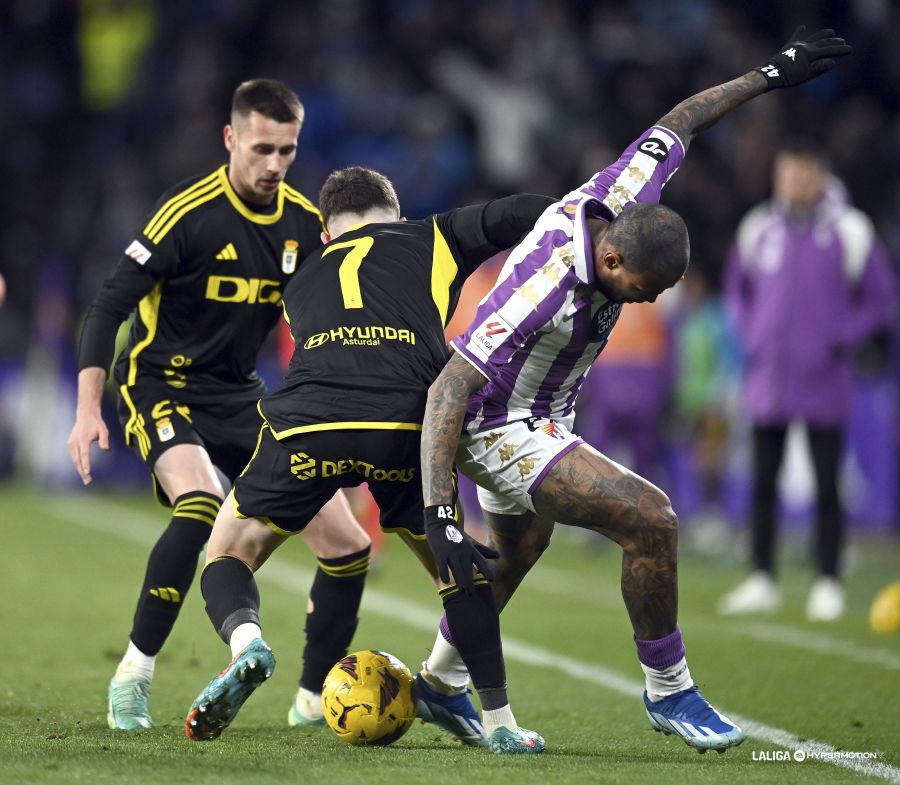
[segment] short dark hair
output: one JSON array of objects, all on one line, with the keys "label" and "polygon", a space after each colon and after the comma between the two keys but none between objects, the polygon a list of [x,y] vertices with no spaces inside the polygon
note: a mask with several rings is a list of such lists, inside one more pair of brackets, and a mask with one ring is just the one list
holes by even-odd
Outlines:
[{"label": "short dark hair", "polygon": [[690,255],[688,231],[683,219],[672,209],[655,203],[636,203],[626,207],[610,224],[604,239],[621,253],[624,266],[630,271],[639,274],[651,272],[665,280],[674,282],[680,279],[687,268]]},{"label": "short dark hair", "polygon": [[809,159],[815,161],[822,170],[830,170],[831,166],[828,154],[819,142],[810,137],[802,136],[795,136],[787,139],[780,144],[776,152],[776,157],[783,155]]},{"label": "short dark hair", "polygon": [[344,213],[351,213],[361,215],[373,209],[388,209],[400,214],[399,200],[393,185],[387,177],[369,168],[358,166],[352,166],[332,172],[322,187],[319,196],[319,207],[326,227],[333,216]]},{"label": "short dark hair", "polygon": [[234,91],[231,110],[232,116],[247,117],[252,110],[276,122],[283,123],[295,121],[302,124],[304,117],[304,108],[297,95],[281,81],[269,79],[253,79],[240,84]]}]

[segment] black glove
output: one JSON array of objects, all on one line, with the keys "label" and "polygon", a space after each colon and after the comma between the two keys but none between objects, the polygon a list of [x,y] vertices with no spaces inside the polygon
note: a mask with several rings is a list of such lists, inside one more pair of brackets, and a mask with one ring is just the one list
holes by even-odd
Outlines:
[{"label": "black glove", "polygon": [[424,508],[424,528],[428,543],[434,555],[441,580],[445,583],[450,583],[451,572],[458,588],[470,595],[474,590],[473,564],[489,581],[493,579],[494,573],[487,560],[499,558],[499,553],[493,549],[478,542],[457,526],[453,505],[435,505]]},{"label": "black glove", "polygon": [[804,37],[806,26],[799,26],[780,52],[774,55],[767,64],[756,69],[767,78],[767,91],[801,84],[831,69],[835,64],[834,58],[852,54],[852,48],[841,38],[834,37],[834,30],[825,29]]}]

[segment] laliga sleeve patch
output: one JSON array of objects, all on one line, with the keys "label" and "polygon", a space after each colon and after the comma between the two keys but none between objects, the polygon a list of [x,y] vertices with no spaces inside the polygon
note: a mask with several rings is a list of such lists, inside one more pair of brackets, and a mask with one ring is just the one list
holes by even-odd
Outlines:
[{"label": "laliga sleeve patch", "polygon": [[642,152],[648,155],[658,162],[662,162],[666,160],[669,153],[669,148],[661,139],[650,137],[639,142],[637,149]]},{"label": "laliga sleeve patch", "polygon": [[473,329],[467,347],[470,351],[482,360],[487,361],[491,353],[508,338],[513,331],[512,326],[501,316],[495,312],[491,314],[481,323]]},{"label": "laliga sleeve patch", "polygon": [[137,240],[134,240],[124,251],[125,254],[135,260],[138,264],[143,265],[149,260],[152,254],[146,247]]}]

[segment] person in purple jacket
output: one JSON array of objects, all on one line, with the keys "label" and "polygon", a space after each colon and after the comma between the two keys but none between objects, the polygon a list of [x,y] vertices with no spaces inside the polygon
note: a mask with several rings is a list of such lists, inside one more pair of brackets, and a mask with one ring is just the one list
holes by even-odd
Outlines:
[{"label": "person in purple jacket", "polygon": [[784,146],[774,159],[773,198],[750,211],[741,222],[726,270],[725,291],[727,305],[746,354],[744,406],[752,426],[753,453],[752,550],[753,574],[719,601],[718,610],[726,614],[770,612],[780,607],[781,595],[774,579],[774,551],[776,528],[777,476],[784,452],[786,431],[793,421],[805,424],[817,485],[817,559],[819,575],[808,598],[806,613],[811,621],[832,621],[844,611],[844,594],[839,578],[844,516],[837,482],[844,430],[850,411],[854,351],[877,332],[890,327],[896,305],[895,283],[885,248],[876,235],[869,217],[848,204],[842,184],[829,174],[826,160],[814,145],[800,141]]},{"label": "person in purple jacket", "polygon": [[[699,751],[721,751],[741,743],[744,732],[714,709],[694,685],[677,621],[677,517],[665,492],[587,445],[569,430],[581,382],[605,345],[623,307],[651,301],[682,278],[689,260],[688,232],[682,218],[657,202],[693,139],[725,114],[773,88],[789,87],[816,77],[852,50],[831,29],[804,36],[804,27],[764,66],[684,100],[637,137],[618,160],[547,208],[533,229],[510,254],[491,293],[482,301],[469,330],[452,341],[453,355],[429,391],[421,441],[425,532],[444,582],[454,583],[441,592],[447,624],[443,625],[424,670],[450,688],[464,690],[467,677],[458,666],[464,660],[482,702],[485,731],[499,725],[516,732],[517,724],[508,701],[498,613],[548,544],[555,522],[599,531],[623,548],[621,585],[646,685],[642,705],[653,729],[675,735]],[[455,513],[454,463],[480,486],[479,496],[489,528],[489,545],[500,552],[493,568],[487,559],[498,556],[463,531]],[[522,753],[536,752],[545,747],[535,733],[518,728]]]}]

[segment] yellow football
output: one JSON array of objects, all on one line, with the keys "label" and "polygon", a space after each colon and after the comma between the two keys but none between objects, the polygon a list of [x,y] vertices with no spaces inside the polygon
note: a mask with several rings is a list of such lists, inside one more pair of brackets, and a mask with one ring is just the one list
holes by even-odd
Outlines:
[{"label": "yellow football", "polygon": [[895,633],[900,632],[900,581],[888,585],[881,590],[875,598],[870,608],[869,621],[872,631],[880,633]]},{"label": "yellow football", "polygon": [[326,722],[339,738],[352,745],[387,745],[399,739],[411,726],[416,715],[416,703],[413,692],[413,679],[409,670],[400,660],[385,652],[373,650],[352,653],[336,663],[326,677],[322,693],[322,704]]}]

